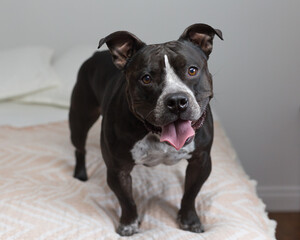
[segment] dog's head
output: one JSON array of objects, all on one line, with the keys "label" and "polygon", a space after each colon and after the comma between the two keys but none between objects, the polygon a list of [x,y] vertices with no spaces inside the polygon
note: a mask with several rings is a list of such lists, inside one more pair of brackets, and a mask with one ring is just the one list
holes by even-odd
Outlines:
[{"label": "dog's head", "polygon": [[177,41],[168,42],[161,44],[147,45],[131,33],[123,31],[115,32],[100,40],[99,47],[106,43],[111,53],[114,64],[125,73],[127,84],[127,96],[130,107],[134,114],[144,122],[148,129],[161,134],[161,141],[167,141],[177,149],[179,149],[195,135],[195,130],[201,127],[204,121],[206,108],[210,100],[213,96],[212,77],[208,70],[207,61],[212,50],[213,46],[213,39],[215,35],[222,39],[222,32],[205,24],[194,24],[187,28],[182,34]]}]

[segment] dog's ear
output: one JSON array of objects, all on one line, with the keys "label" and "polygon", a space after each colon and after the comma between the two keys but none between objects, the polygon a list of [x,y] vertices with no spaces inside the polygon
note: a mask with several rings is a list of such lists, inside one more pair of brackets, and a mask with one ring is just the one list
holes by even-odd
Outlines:
[{"label": "dog's ear", "polygon": [[206,55],[208,58],[213,48],[213,40],[215,35],[216,35],[222,40],[224,39],[223,38],[221,30],[212,28],[211,26],[204,24],[194,24],[185,29],[185,30],[180,37],[179,40],[187,40],[200,47]]},{"label": "dog's ear", "polygon": [[116,67],[120,69],[124,69],[128,60],[140,49],[144,46],[147,45],[139,39],[134,35],[126,31],[117,31],[101,39],[99,42],[98,48],[99,48],[105,43],[106,43],[111,53],[113,61]]}]

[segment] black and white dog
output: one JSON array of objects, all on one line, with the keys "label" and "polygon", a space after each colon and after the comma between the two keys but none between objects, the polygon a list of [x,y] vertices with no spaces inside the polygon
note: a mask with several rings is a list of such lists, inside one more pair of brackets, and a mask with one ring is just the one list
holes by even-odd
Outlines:
[{"label": "black and white dog", "polygon": [[69,116],[72,143],[75,147],[76,163],[74,177],[84,181],[88,180],[85,165],[85,143],[89,129],[98,118],[103,114],[101,137],[101,151],[107,167],[107,183],[118,198],[122,211],[120,222],[117,232],[121,235],[128,236],[137,232],[139,225],[137,209],[132,194],[132,181],[130,173],[135,165],[140,164],[147,166],[153,166],[162,163],[170,165],[176,163],[182,159],[187,159],[188,163],[186,174],[185,187],[180,209],[178,213],[178,222],[182,229],[201,233],[201,224],[195,209],[195,199],[201,187],[208,177],[211,171],[211,162],[210,153],[213,140],[213,121],[209,103],[213,96],[212,77],[208,70],[207,61],[213,47],[213,39],[216,34],[222,40],[222,32],[205,24],[194,24],[187,28],[177,41],[172,41],[161,44],[147,45],[131,33],[124,31],[115,32],[100,40],[99,49],[105,42],[110,51],[97,52],[83,64],[79,71],[77,81],[72,94]]}]

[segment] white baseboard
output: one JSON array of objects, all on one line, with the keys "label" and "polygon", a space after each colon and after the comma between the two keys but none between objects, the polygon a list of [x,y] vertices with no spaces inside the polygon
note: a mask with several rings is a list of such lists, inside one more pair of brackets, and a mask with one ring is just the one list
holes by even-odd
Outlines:
[{"label": "white baseboard", "polygon": [[260,198],[262,198],[267,207],[268,212],[269,211],[300,211],[300,186],[258,186],[257,191]]}]

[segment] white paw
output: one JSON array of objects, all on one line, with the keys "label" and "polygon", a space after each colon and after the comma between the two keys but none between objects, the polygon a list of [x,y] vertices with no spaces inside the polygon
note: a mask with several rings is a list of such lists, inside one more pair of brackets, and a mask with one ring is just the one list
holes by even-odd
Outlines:
[{"label": "white paw", "polygon": [[139,227],[139,225],[138,220],[136,220],[132,223],[127,225],[121,224],[119,225],[117,229],[117,233],[121,235],[122,236],[130,236],[136,233],[138,233]]}]

